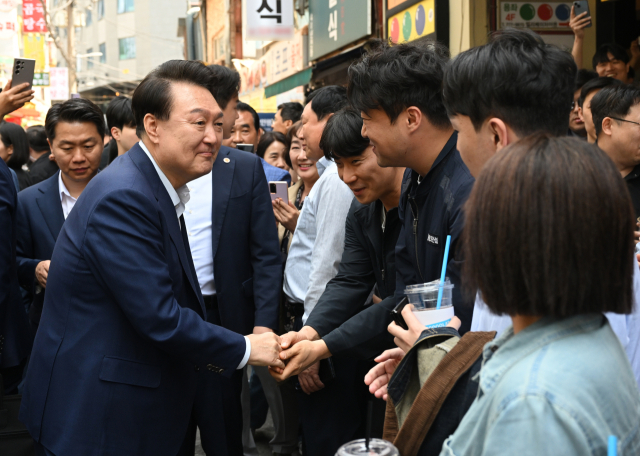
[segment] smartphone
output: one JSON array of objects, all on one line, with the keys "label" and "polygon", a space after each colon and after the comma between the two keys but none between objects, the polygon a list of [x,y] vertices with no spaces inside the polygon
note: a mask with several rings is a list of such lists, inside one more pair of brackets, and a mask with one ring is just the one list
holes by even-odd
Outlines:
[{"label": "smartphone", "polygon": [[324,359],[319,362],[319,371],[318,375],[321,381],[325,386],[335,379],[336,375],[334,363],[332,357]]},{"label": "smartphone", "polygon": [[289,202],[288,197],[288,186],[287,182],[281,181],[269,181],[269,188],[271,196],[272,201],[280,197],[286,205]]},{"label": "smartphone", "polygon": [[254,146],[251,144],[237,144],[236,147],[237,149],[248,152],[253,153],[254,153]]},{"label": "smartphone", "polygon": [[[580,1],[574,1],[573,3],[575,16],[577,16],[585,12],[587,12],[586,18],[591,16],[589,8],[588,1],[586,0],[582,0]],[[592,22],[590,21],[588,25],[584,28],[588,28],[592,26]]]},{"label": "smartphone", "polygon": [[399,326],[408,331],[408,327],[401,314],[401,313],[404,308],[408,303],[407,297],[404,297],[398,304],[391,312],[390,314],[394,322]]},{"label": "smartphone", "polygon": [[33,59],[15,58],[14,62],[12,74],[12,81],[11,85],[14,87],[24,83],[29,83],[29,86],[27,90],[31,90],[33,84],[35,65],[35,60]]}]

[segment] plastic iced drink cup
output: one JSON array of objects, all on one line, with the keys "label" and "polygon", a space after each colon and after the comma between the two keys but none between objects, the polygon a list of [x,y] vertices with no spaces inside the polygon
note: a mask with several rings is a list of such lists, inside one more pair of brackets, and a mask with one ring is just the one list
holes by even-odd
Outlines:
[{"label": "plastic iced drink cup", "polygon": [[384,456],[399,456],[399,451],[393,444],[387,441],[379,439],[371,439],[369,443],[369,449],[366,448],[365,439],[358,439],[360,440],[355,440],[348,443],[339,448],[335,456],[362,456],[369,455],[373,456],[377,455]]},{"label": "plastic iced drink cup", "polygon": [[[454,315],[454,310],[452,304],[452,290],[454,287],[447,278],[443,284],[438,280],[423,284],[412,285],[405,288],[405,295],[407,296],[408,302],[414,306],[413,312],[417,319],[428,328],[445,327]],[[442,299],[440,308],[436,309],[440,289],[442,289]]]}]

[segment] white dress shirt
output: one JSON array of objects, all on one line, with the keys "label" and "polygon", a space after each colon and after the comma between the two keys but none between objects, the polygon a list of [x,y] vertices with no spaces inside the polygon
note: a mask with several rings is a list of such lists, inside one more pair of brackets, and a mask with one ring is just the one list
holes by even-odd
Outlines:
[{"label": "white dress shirt", "polygon": [[323,158],[316,163],[320,177],[305,200],[302,210],[299,216],[286,263],[284,278],[284,291],[289,299],[304,304],[303,324],[305,322],[321,296],[327,284],[337,273],[344,248],[346,218],[354,196],[351,190],[339,177],[335,163]]},{"label": "white dress shirt", "polygon": [[59,178],[58,180],[60,197],[61,199],[61,203],[64,217],[65,221],[77,201],[77,198],[72,197],[69,192],[64,183],[61,176],[62,174],[61,170],[58,174]]},{"label": "white dress shirt", "polygon": [[[159,177],[170,197],[175,208],[178,220],[185,210],[186,205],[190,199],[190,194],[188,186],[184,185],[177,189],[174,189],[166,176],[159,167],[147,148],[141,140],[139,144],[152,163]],[[249,339],[245,336],[246,347],[245,354],[237,368],[238,369],[242,369],[247,363],[249,359],[251,351],[251,344]],[[213,262],[213,258],[211,256],[211,262]]]},{"label": "white dress shirt", "polygon": [[216,295],[214,278],[212,241],[212,175],[209,173],[188,183],[190,199],[185,208],[184,217],[192,256],[200,287],[203,295],[208,296]]},{"label": "white dress shirt", "polygon": [[[633,297],[634,301],[633,311],[630,315],[626,315],[611,313],[605,313],[606,316],[612,329],[619,339],[628,356],[633,372],[633,373],[640,388],[640,270],[634,257]],[[473,312],[471,327],[471,331],[497,331],[497,337],[513,324],[510,317],[505,315],[501,316],[492,313],[479,294],[477,294]]]}]

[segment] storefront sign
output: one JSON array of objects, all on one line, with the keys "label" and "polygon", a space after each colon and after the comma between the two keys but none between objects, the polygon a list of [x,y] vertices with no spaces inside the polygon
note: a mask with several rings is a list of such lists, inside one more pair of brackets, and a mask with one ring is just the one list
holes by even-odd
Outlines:
[{"label": "storefront sign", "polygon": [[291,40],[294,35],[293,8],[293,0],[245,0],[245,21],[243,25],[246,33],[245,39],[251,41]]},{"label": "storefront sign", "polygon": [[267,67],[268,72],[267,85],[272,84],[288,77],[304,69],[307,65],[308,61],[306,41],[306,37],[297,32],[294,39],[290,41],[283,41],[275,44],[268,50],[267,57],[268,62]]},{"label": "storefront sign", "polygon": [[24,54],[24,58],[35,59],[35,72],[44,72],[45,66],[45,55],[44,44],[45,42],[44,35],[40,34],[23,34]]},{"label": "storefront sign", "polygon": [[402,43],[412,41],[435,33],[435,17],[434,0],[424,0],[392,16],[388,19],[387,28],[389,37],[393,43]]},{"label": "storefront sign", "polygon": [[508,27],[525,28],[536,30],[559,30],[568,31],[572,2],[512,2],[502,1],[500,4],[500,27],[504,28]]},{"label": "storefront sign", "polygon": [[22,0],[22,6],[23,28],[23,33],[47,33],[46,23],[44,17],[44,9],[39,0]]},{"label": "storefront sign", "polygon": [[34,73],[33,86],[49,86],[50,84],[50,77],[49,73]]},{"label": "storefront sign", "polygon": [[309,59],[314,60],[371,34],[371,0],[311,0],[309,4]]},{"label": "storefront sign", "polygon": [[69,99],[69,81],[68,68],[64,67],[55,67],[50,69],[50,98],[53,100],[65,100]]},{"label": "storefront sign", "polygon": [[0,12],[0,40],[9,40],[15,36],[18,28],[17,11],[14,9],[8,12]]}]

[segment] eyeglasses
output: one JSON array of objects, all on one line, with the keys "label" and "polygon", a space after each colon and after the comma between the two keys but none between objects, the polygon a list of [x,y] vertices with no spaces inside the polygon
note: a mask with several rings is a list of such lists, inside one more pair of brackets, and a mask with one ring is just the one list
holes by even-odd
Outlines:
[{"label": "eyeglasses", "polygon": [[631,123],[640,126],[640,123],[638,122],[628,120],[624,119],[622,119],[614,117],[610,117],[610,118],[618,121]]}]

